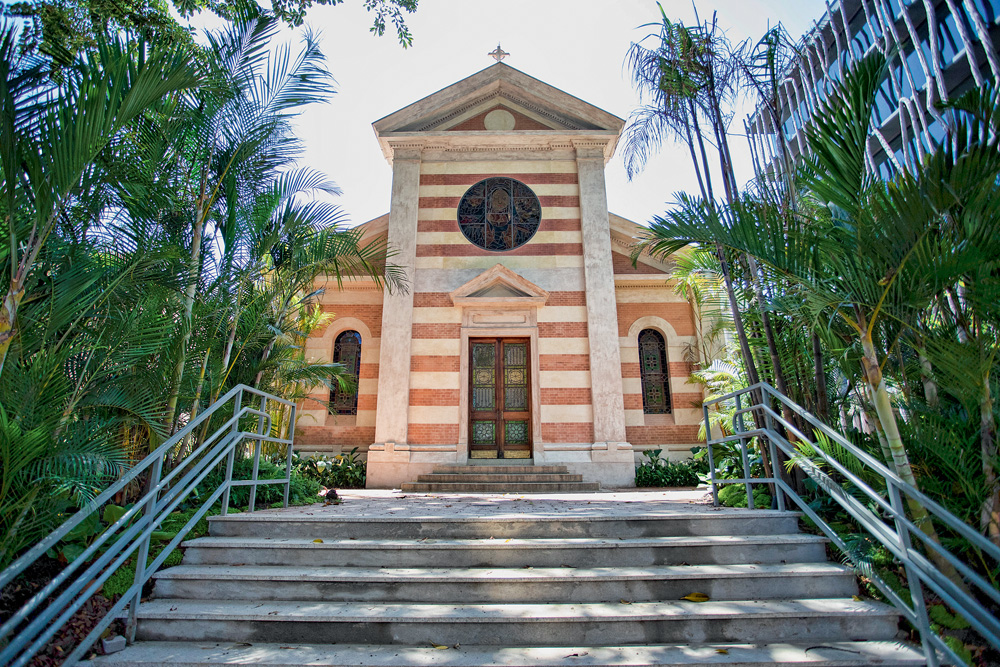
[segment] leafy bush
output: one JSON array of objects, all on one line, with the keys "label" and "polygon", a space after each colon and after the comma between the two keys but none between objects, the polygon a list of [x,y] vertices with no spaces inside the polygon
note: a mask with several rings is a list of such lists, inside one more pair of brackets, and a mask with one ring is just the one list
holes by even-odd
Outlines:
[{"label": "leafy bush", "polygon": [[637,487],[684,487],[697,486],[700,481],[696,464],[687,461],[679,462],[672,462],[660,458],[662,449],[644,451],[643,454],[647,460],[642,462],[636,469],[635,483]]},{"label": "leafy bush", "polygon": [[[744,484],[729,484],[721,487],[718,492],[718,497],[721,504],[730,507],[740,507],[744,508],[748,507],[746,490]],[[771,507],[771,497],[763,487],[758,486],[753,489],[754,504],[756,509],[767,509]]]},{"label": "leafy bush", "polygon": [[[307,504],[318,501],[320,485],[317,481],[304,476],[293,469],[291,476],[289,503],[295,505]],[[280,483],[257,486],[256,508],[265,508],[283,501],[283,487]],[[258,480],[274,479],[284,478],[284,469],[261,457],[258,469]],[[223,482],[225,472],[224,467],[220,466],[206,477],[200,486],[202,496],[208,495]],[[250,486],[239,486],[231,488],[230,507],[242,509],[249,507]],[[234,462],[232,480],[249,480],[252,474],[253,459],[248,457]]]},{"label": "leafy bush", "polygon": [[316,455],[306,458],[295,458],[293,470],[304,477],[315,481],[325,488],[364,488],[366,481],[366,463],[358,456],[356,446],[347,454],[337,455],[331,458],[324,455]]}]

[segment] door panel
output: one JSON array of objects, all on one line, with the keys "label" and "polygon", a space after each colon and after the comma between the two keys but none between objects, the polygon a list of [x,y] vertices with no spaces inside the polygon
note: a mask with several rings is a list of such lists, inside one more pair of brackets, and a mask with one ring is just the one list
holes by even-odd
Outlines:
[{"label": "door panel", "polygon": [[529,341],[524,339],[490,338],[492,339],[470,339],[470,438],[470,458],[531,458],[531,437]]}]

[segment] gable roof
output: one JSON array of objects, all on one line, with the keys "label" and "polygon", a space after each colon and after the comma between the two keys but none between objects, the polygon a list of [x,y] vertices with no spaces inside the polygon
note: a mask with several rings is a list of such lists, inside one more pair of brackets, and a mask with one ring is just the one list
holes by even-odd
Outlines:
[{"label": "gable roof", "polygon": [[393,150],[389,140],[408,141],[430,139],[461,141],[461,135],[483,135],[482,128],[469,132],[461,123],[497,109],[503,109],[522,119],[521,126],[527,129],[489,130],[492,135],[506,137],[512,141],[529,136],[534,138],[596,140],[606,145],[605,155],[609,159],[625,121],[614,115],[503,63],[496,63],[376,121],[372,126],[387,158],[391,158]]}]

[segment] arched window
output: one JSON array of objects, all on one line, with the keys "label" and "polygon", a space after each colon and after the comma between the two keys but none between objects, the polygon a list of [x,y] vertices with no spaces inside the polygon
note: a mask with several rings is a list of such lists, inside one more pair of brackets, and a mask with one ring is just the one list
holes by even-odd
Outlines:
[{"label": "arched window", "polygon": [[652,329],[646,329],[641,331],[638,337],[643,404],[643,410],[645,414],[667,414],[671,412],[671,407],[668,370],[666,352],[666,347],[663,336],[657,331]]},{"label": "arched window", "polygon": [[357,385],[360,369],[361,347],[361,335],[356,331],[348,330],[338,335],[335,341],[333,353],[333,362],[342,364],[355,384],[354,390],[346,391],[336,388],[332,389],[330,397],[331,410],[332,414],[351,415],[357,414],[358,394]]}]

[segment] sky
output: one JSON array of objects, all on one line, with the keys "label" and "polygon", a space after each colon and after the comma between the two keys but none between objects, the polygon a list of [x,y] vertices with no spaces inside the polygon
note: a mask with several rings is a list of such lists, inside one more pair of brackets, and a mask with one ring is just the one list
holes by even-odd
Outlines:
[{"label": "sky", "polygon": [[[412,47],[403,50],[388,25],[385,37],[374,37],[369,31],[373,18],[364,10],[362,0],[345,0],[342,5],[310,7],[306,22],[321,35],[321,44],[339,91],[328,104],[311,106],[297,120],[297,129],[306,146],[300,165],[321,170],[344,190],[339,202],[355,225],[388,212],[392,170],[383,157],[371,126],[372,122],[495,63],[487,54],[499,44],[510,54],[503,62],[624,119],[639,103],[623,63],[630,44],[655,31],[660,12],[653,0],[420,0],[418,11],[405,18],[414,37]],[[687,150],[682,144],[665,145],[634,180],[627,180],[620,151],[606,166],[609,211],[642,224],[666,210],[678,191],[697,191],[697,183]],[[824,0],[696,0],[700,16],[707,19],[717,10],[719,23],[733,42],[750,37],[755,41],[779,20],[796,39],[825,12]],[[730,141],[739,180],[753,176],[742,134],[742,116],[736,116]],[[694,24],[694,11],[690,0],[663,0],[669,18]]]}]

